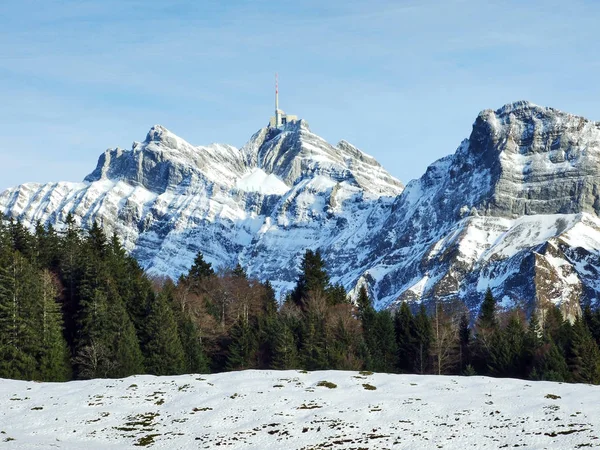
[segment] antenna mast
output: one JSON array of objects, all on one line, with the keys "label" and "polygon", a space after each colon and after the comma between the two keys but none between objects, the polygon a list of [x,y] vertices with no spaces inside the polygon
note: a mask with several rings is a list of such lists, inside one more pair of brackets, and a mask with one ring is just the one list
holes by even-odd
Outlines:
[{"label": "antenna mast", "polygon": [[278,107],[278,75],[276,72],[276,86],[275,84],[276,92],[276,102],[275,107],[276,105],[276,112],[279,108]]}]

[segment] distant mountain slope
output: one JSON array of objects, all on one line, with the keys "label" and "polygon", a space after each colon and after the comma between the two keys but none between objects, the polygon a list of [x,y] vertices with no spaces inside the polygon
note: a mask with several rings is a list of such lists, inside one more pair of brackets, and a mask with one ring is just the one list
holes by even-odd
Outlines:
[{"label": "distant mountain slope", "polygon": [[600,221],[597,216],[600,206],[600,124],[550,108],[540,107],[527,102],[516,102],[496,111],[486,110],[477,117],[470,137],[461,144],[456,153],[432,164],[421,178],[410,183],[394,203],[380,234],[366,245],[372,258],[365,262],[364,276],[382,306],[400,300],[434,301],[437,297],[447,301],[454,299],[465,300],[471,309],[476,309],[486,288],[490,286],[505,306],[522,304],[529,313],[536,305],[557,304],[571,317],[579,311],[579,300],[598,301],[600,261]]},{"label": "distant mountain slope", "polygon": [[344,141],[333,146],[311,132],[305,121],[288,124],[284,129],[262,128],[241,149],[219,144],[196,148],[159,125],[152,128],[144,142],[133,144],[132,150],[109,149],[100,157],[97,168],[81,183],[24,184],[0,194],[0,211],[30,224],[36,221],[59,224],[70,211],[85,227],[95,220],[122,236],[126,247],[150,273],[177,276],[186,270],[200,249],[215,266],[243,265],[251,275],[272,280],[280,293],[290,288],[297,274],[298,260],[306,248],[321,248],[334,282],[340,282],[349,290],[366,283],[378,307],[393,307],[400,302],[464,301],[475,312],[486,288],[491,287],[503,306],[521,305],[529,314],[535,307],[557,304],[569,318],[579,313],[581,303],[598,303],[600,289],[600,124],[564,112],[518,101],[494,111],[488,109],[478,115],[471,134],[453,154],[434,162],[420,179],[411,181],[406,189],[371,157]]},{"label": "distant mountain slope", "polygon": [[[37,222],[60,224],[70,211],[84,227],[96,220],[110,232],[115,231],[123,240],[125,246],[151,274],[177,276],[189,268],[197,252],[201,250],[212,265],[233,267],[238,261],[254,276],[271,279],[280,292],[289,288],[296,277],[299,259],[306,249],[320,247],[330,254],[330,269],[334,275],[344,273],[357,261],[349,247],[376,232],[393,200],[403,190],[403,185],[383,169],[375,160],[344,141],[334,147],[312,132],[305,121],[287,124],[284,129],[264,128],[258,131],[241,150],[220,143],[196,148],[159,125],[152,128],[143,143],[134,142],[131,150],[109,149],[100,156],[96,169],[81,183],[24,184],[0,194],[0,211],[30,224]],[[337,247],[344,255],[343,260],[335,256]]]}]

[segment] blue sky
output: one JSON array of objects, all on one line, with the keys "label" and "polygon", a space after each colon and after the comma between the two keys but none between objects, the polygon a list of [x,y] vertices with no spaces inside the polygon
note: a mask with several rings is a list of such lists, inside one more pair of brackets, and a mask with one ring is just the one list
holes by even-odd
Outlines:
[{"label": "blue sky", "polygon": [[103,0],[53,1],[4,0],[0,4],[0,121],[4,126],[0,145],[0,189],[30,181],[79,181],[94,168],[99,154],[108,147],[130,148],[132,140],[143,140],[150,126],[160,123],[193,144],[220,142],[241,146],[253,132],[266,124],[273,109],[273,76],[280,72],[280,107],[307,120],[313,131],[334,143],[344,138],[375,157],[393,174],[405,182],[420,176],[431,162],[454,151],[462,139],[467,138],[478,111],[522,99],[600,120],[599,43],[600,1],[525,1],[426,0],[412,1],[272,1],[151,1]]}]

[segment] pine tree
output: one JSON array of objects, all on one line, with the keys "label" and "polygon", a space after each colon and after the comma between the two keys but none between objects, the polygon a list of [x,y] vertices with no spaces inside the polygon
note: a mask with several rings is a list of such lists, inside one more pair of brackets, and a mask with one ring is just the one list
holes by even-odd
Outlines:
[{"label": "pine tree", "polygon": [[47,381],[66,381],[70,379],[72,372],[70,361],[70,352],[63,334],[63,320],[60,306],[57,302],[59,291],[57,281],[53,275],[47,268],[40,272],[41,294],[40,304],[42,309],[41,322],[39,327],[41,334],[41,344],[40,353],[38,357],[39,365],[38,369],[40,380]]},{"label": "pine tree", "polygon": [[361,321],[363,321],[363,325],[364,327],[365,314],[372,314],[374,311],[371,300],[368,294],[366,287],[363,285],[361,285],[356,302],[358,311],[358,316]]},{"label": "pine tree", "polygon": [[524,347],[525,333],[523,326],[517,313],[513,311],[505,329],[497,331],[492,335],[492,343],[488,357],[488,366],[492,374],[497,376],[518,377],[525,376],[524,363]]},{"label": "pine tree", "polygon": [[145,334],[146,338],[143,346],[143,350],[145,358],[145,366],[148,373],[156,375],[171,375],[184,373],[185,369],[185,356],[179,336],[177,326],[171,308],[167,303],[163,295],[158,295],[150,307],[150,312],[147,319]]},{"label": "pine tree", "polygon": [[463,313],[460,318],[458,335],[459,339],[459,369],[461,374],[466,368],[466,366],[470,364],[470,354],[471,334],[471,330],[469,326],[469,320],[466,313]]},{"label": "pine tree", "polygon": [[563,354],[552,340],[550,340],[546,343],[541,345],[537,351],[535,357],[534,367],[530,375],[530,379],[538,380],[562,382],[567,381],[569,374],[569,370],[565,358]]},{"label": "pine tree", "polygon": [[571,375],[571,379],[575,382],[596,384],[600,383],[600,351],[594,339],[582,318],[578,318],[575,322],[572,329],[572,336],[569,348],[567,361]]},{"label": "pine tree", "polygon": [[298,359],[297,343],[296,342],[294,333],[289,325],[284,321],[279,321],[275,330],[273,360],[272,367],[279,370],[296,369],[300,367]]},{"label": "pine tree", "polygon": [[33,261],[35,258],[35,245],[33,237],[28,231],[20,222],[16,221],[11,217],[9,220],[8,230],[12,243],[13,250],[18,252],[28,261]]},{"label": "pine tree", "polygon": [[535,361],[540,350],[543,344],[542,337],[542,332],[536,312],[533,312],[530,317],[528,328],[525,334],[523,344],[523,354],[524,372],[523,376],[525,376],[535,368]]},{"label": "pine tree", "polygon": [[359,289],[359,294],[357,298],[358,317],[361,322],[366,349],[367,353],[365,363],[365,370],[378,370],[385,371],[387,368],[382,369],[380,365],[382,357],[379,353],[380,349],[378,345],[377,330],[377,313],[373,307],[371,298],[370,298],[364,285]]},{"label": "pine tree", "polygon": [[259,368],[264,369],[272,367],[275,350],[275,337],[277,328],[278,316],[277,317],[278,306],[274,290],[268,279],[263,285],[264,289],[261,299],[261,313],[257,319],[257,333],[259,344],[258,354],[259,364]]},{"label": "pine tree", "polygon": [[111,362],[110,366],[105,371],[104,376],[121,378],[136,374],[144,373],[144,360],[134,326],[128,314],[121,298],[116,292],[109,290],[107,301],[105,317],[103,317],[104,327],[100,338],[105,347]]},{"label": "pine tree", "polygon": [[478,327],[482,329],[496,330],[498,326],[496,315],[496,301],[494,297],[490,288],[488,287],[485,294],[484,299],[481,306],[478,318]]},{"label": "pine tree", "polygon": [[414,371],[414,361],[416,357],[415,340],[414,332],[415,328],[414,318],[411,311],[406,302],[403,302],[395,315],[394,320],[396,339],[398,351],[398,367],[401,373],[408,373]]},{"label": "pine tree", "polygon": [[195,258],[192,266],[188,274],[188,277],[196,283],[215,274],[212,268],[211,264],[205,261],[202,252],[198,252]]},{"label": "pine tree", "polygon": [[593,312],[589,304],[584,308],[584,313],[583,317],[586,324],[592,335],[596,341],[597,344],[600,345],[600,309],[597,309]]},{"label": "pine tree", "polygon": [[323,370],[327,369],[328,361],[328,356],[324,325],[324,321],[313,312],[311,311],[304,320],[303,324],[301,344],[301,350],[300,354],[303,366],[308,370]]},{"label": "pine tree", "polygon": [[398,364],[398,353],[395,333],[394,328],[394,321],[389,311],[383,310],[376,313],[374,329],[369,331],[375,335],[375,348],[369,350],[373,358],[373,366],[375,371],[384,372],[395,372]]},{"label": "pine tree", "polygon": [[348,296],[346,291],[342,284],[336,284],[332,286],[327,289],[326,293],[328,300],[329,305],[333,306],[341,304],[345,304],[348,303]]},{"label": "pine tree", "polygon": [[304,254],[301,264],[301,272],[299,276],[295,287],[291,295],[291,300],[299,307],[304,308],[307,297],[310,292],[318,292],[325,293],[329,285],[329,277],[325,269],[325,263],[322,258],[319,250],[314,252],[309,249]]},{"label": "pine tree", "polygon": [[414,365],[416,371],[421,374],[425,374],[429,369],[429,357],[431,345],[433,338],[432,326],[423,304],[421,304],[418,313],[414,319],[414,332],[412,333],[414,336],[414,352],[415,356]]},{"label": "pine tree", "polygon": [[40,309],[37,302],[39,298],[39,285],[37,281],[35,269],[18,251],[13,251],[12,256],[8,261],[8,266],[0,268],[0,353],[0,377],[27,379],[37,379],[37,363],[35,357],[40,347],[38,323]]},{"label": "pine tree", "polygon": [[180,339],[185,355],[185,373],[209,373],[209,362],[202,345],[202,341],[199,329],[198,328],[188,315],[184,315],[178,323],[178,327]]},{"label": "pine tree", "polygon": [[248,320],[242,317],[236,321],[230,332],[231,340],[229,347],[229,356],[227,362],[227,370],[240,370],[256,368],[257,362],[258,340]]},{"label": "pine tree", "polygon": [[236,277],[244,279],[247,279],[247,274],[243,267],[238,263],[237,263],[236,267],[233,269],[232,274],[235,278]]}]

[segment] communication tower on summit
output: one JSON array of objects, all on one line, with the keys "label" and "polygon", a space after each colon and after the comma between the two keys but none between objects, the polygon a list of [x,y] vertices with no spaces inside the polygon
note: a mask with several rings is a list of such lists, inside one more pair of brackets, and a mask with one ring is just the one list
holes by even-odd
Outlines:
[{"label": "communication tower on summit", "polygon": [[269,126],[273,128],[280,128],[284,126],[288,123],[292,123],[297,121],[298,119],[297,115],[286,114],[283,110],[279,109],[278,94],[278,76],[276,73],[275,84],[275,115],[270,118]]}]

